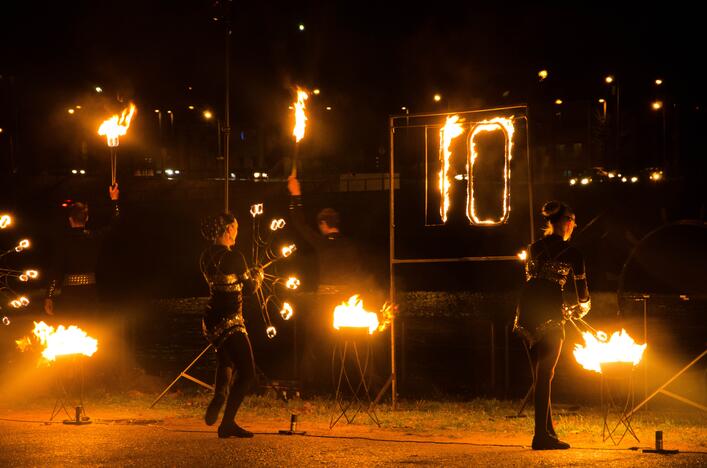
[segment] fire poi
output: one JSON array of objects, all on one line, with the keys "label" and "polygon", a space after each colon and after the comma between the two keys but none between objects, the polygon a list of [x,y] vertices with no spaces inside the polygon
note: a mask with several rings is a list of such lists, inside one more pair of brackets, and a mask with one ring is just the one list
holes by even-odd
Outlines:
[{"label": "fire poi", "polygon": [[120,116],[116,114],[103,122],[98,129],[98,134],[102,136],[106,136],[106,141],[110,151],[111,177],[111,184],[113,187],[116,183],[117,173],[117,148],[119,145],[119,137],[126,135],[136,111],[136,106],[131,102],[128,108],[124,109]]}]

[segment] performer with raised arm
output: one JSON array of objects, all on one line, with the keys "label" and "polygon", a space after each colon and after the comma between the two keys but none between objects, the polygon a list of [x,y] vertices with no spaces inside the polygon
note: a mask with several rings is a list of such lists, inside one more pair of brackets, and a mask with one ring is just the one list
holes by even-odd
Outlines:
[{"label": "performer with raised arm", "polygon": [[564,323],[569,312],[581,317],[587,314],[591,308],[583,257],[580,251],[568,243],[576,224],[575,216],[570,207],[560,201],[549,201],[542,207],[542,215],[546,221],[545,236],[531,245],[526,266],[526,281],[518,304],[515,321],[515,330],[525,339],[530,351],[534,374],[535,428],[531,447],[535,450],[568,449],[570,445],[558,439],[552,422],[551,399],[551,385],[556,365],[560,355],[564,338]]},{"label": "performer with raised arm", "polygon": [[252,386],[255,379],[255,367],[252,349],[248,336],[242,312],[243,294],[251,294],[259,288],[263,278],[263,270],[257,267],[249,269],[243,255],[234,248],[238,232],[238,222],[231,213],[223,213],[216,216],[206,218],[202,223],[202,235],[213,243],[203,251],[200,260],[200,269],[210,289],[210,299],[202,323],[204,335],[213,344],[217,354],[217,367],[215,379],[215,394],[205,413],[205,421],[207,425],[215,424],[222,406],[226,404],[218,433],[218,438],[239,437],[253,437],[253,433],[242,428],[235,421],[236,414],[245,396]]}]

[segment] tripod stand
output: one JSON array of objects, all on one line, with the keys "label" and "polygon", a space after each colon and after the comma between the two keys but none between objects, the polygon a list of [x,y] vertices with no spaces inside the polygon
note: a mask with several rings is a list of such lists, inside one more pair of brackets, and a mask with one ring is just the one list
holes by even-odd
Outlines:
[{"label": "tripod stand", "polygon": [[[179,373],[176,377],[159,395],[152,403],[149,408],[152,409],[164,396],[179,380],[180,378],[184,378],[212,391],[213,391],[215,387],[187,373],[201,358],[205,353],[213,347],[213,344],[208,344],[187,366],[186,368]],[[286,390],[279,386],[274,384],[264,372],[260,368],[256,366],[256,371],[259,377],[261,377],[265,380],[266,384],[265,386],[272,389],[278,396],[278,398],[286,402],[288,402]]]},{"label": "tripod stand", "polygon": [[[56,385],[58,394],[49,421],[52,421],[63,411],[69,419],[64,420],[63,423],[69,425],[85,425],[91,423],[90,418],[85,414],[83,398],[84,386],[84,368],[82,360],[78,366],[73,365],[71,366],[75,371],[72,377],[68,378],[71,381],[79,380],[78,404],[74,408],[74,415],[72,416],[68,411],[67,406],[72,398],[67,390],[64,380],[64,374],[57,377]],[[75,364],[75,360],[72,360],[72,364]]]}]

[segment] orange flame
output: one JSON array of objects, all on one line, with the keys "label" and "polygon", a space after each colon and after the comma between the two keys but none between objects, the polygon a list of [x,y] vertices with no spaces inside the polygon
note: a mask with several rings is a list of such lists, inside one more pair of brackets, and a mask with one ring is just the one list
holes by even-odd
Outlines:
[{"label": "orange flame", "polygon": [[124,109],[119,117],[117,113],[102,123],[98,130],[98,134],[102,136],[106,136],[108,147],[114,147],[119,145],[119,137],[126,135],[132,119],[136,111],[136,106],[131,102],[128,108]]},{"label": "orange flame", "polygon": [[293,129],[293,137],[294,135],[297,143],[304,137],[305,133],[307,117],[305,111],[305,102],[308,98],[308,93],[299,87],[297,89],[297,102],[294,103],[295,117],[295,125]]},{"label": "orange flame", "polygon": [[6,214],[2,214],[1,216],[0,214],[0,229],[4,229],[8,227],[12,222],[12,220],[11,216]]},{"label": "orange flame", "polygon": [[646,344],[640,345],[636,344],[632,337],[623,328],[620,332],[614,332],[608,341],[599,341],[596,336],[588,332],[582,333],[586,345],[576,344],[573,353],[577,362],[582,365],[585,369],[601,373],[601,364],[619,362],[632,363],[636,365],[641,361],[643,353],[647,346]]},{"label": "orange flame", "polygon": [[[490,225],[503,223],[508,217],[510,210],[510,163],[512,155],[514,127],[513,121],[513,117],[509,118],[499,117],[487,120],[476,123],[469,138],[470,144],[470,148],[469,185],[470,195],[468,199],[467,215],[474,224],[482,224]],[[474,182],[473,178],[474,164],[478,156],[476,147],[475,138],[481,132],[497,131],[500,130],[504,133],[506,142],[504,158],[504,186],[502,203],[503,207],[503,214],[498,220],[488,219],[482,220],[478,218],[476,207],[476,201],[474,197]]]},{"label": "orange flame", "polygon": [[448,116],[445,124],[440,131],[440,158],[442,161],[442,168],[439,174],[439,188],[442,199],[442,206],[440,212],[443,222],[446,222],[448,210],[450,205],[449,194],[451,184],[450,165],[451,153],[450,148],[452,140],[462,134],[463,130],[459,122],[459,115]]},{"label": "orange flame", "polygon": [[[33,333],[39,343],[45,346],[42,352],[42,356],[49,361],[55,361],[57,356],[76,354],[83,354],[90,357],[97,351],[97,340],[88,336],[87,333],[76,326],[72,325],[67,328],[60,324],[56,330],[42,321],[38,323],[34,322],[35,326]],[[23,351],[31,344],[32,340],[28,337],[16,341],[17,346]]]},{"label": "orange flame", "polygon": [[371,312],[364,309],[362,301],[359,295],[353,295],[348,300],[335,307],[333,319],[333,327],[338,330],[342,328],[367,328],[370,335],[379,328],[379,321],[378,316],[375,312]]}]

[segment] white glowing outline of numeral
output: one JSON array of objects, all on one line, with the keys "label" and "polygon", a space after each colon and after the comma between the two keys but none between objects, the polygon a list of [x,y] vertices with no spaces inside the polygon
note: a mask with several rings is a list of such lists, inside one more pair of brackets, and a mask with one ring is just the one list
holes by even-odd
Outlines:
[{"label": "white glowing outline of numeral", "polygon": [[[511,171],[510,166],[512,155],[514,127],[513,122],[513,117],[508,118],[498,117],[493,119],[477,122],[475,123],[469,137],[467,167],[468,172],[467,197],[467,217],[472,224],[479,225],[496,225],[506,223],[510,214],[510,181]],[[502,203],[503,205],[503,213],[500,219],[496,220],[491,219],[481,220],[477,217],[474,196],[474,182],[473,171],[474,163],[478,155],[475,144],[475,138],[480,132],[498,131],[499,129],[503,132],[505,141],[504,148],[504,186]]]}]

